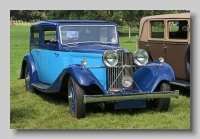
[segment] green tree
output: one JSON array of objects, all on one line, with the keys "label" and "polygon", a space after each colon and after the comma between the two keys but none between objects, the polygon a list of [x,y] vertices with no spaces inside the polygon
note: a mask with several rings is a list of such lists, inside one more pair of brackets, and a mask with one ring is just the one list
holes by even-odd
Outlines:
[{"label": "green tree", "polygon": [[139,23],[141,18],[145,16],[146,16],[147,13],[150,14],[153,12],[149,11],[148,12],[144,10],[123,10],[122,12],[121,10],[122,16],[122,20],[128,25],[129,29],[129,41],[130,39],[130,35],[131,37],[130,31],[131,33],[131,28],[135,26],[135,27],[139,27]]},{"label": "green tree", "polygon": [[52,19],[50,20],[55,19],[70,19],[70,15],[72,11],[70,10],[46,10],[45,12],[44,10],[46,17],[47,15],[47,19]]},{"label": "green tree", "polygon": [[47,19],[68,19],[85,20],[104,20],[117,23],[117,24],[122,25],[122,22],[120,20],[121,16],[122,18],[121,11],[115,10],[53,10],[55,11],[49,10],[51,11],[47,10],[49,11],[45,11],[45,15],[47,16]]},{"label": "green tree", "polygon": [[39,20],[43,20],[44,14],[43,15],[44,11],[42,10],[10,10],[10,18],[12,18],[12,20],[20,20],[24,21],[37,20],[35,19]]}]

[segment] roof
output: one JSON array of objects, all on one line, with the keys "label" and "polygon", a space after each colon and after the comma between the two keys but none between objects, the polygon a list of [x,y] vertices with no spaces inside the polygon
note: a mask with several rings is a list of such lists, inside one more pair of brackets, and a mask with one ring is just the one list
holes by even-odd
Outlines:
[{"label": "roof", "polygon": [[[178,19],[177,20],[183,19],[186,20],[190,20],[190,13],[186,12],[188,13],[171,14],[164,14],[160,15],[148,16],[144,17],[140,20],[140,24],[139,37],[141,41],[145,41],[149,40],[149,34],[151,34],[147,32],[149,31],[150,33],[150,27],[148,21],[151,20],[158,20],[163,19],[163,20],[165,19],[174,20]],[[167,33],[166,31],[165,33]],[[185,41],[187,41],[186,39]]]},{"label": "roof", "polygon": [[45,21],[41,21],[33,23],[33,25],[45,24],[48,25],[53,25],[67,23],[111,23],[111,22],[100,20],[47,20]]},{"label": "roof", "polygon": [[47,22],[61,23],[109,23],[107,21],[99,20],[47,20]]},{"label": "roof", "polygon": [[142,23],[146,20],[151,19],[159,19],[157,18],[162,19],[171,18],[169,19],[177,18],[175,19],[182,18],[190,18],[190,13],[188,12],[184,13],[172,14],[163,14],[159,15],[149,16],[144,17],[141,19],[141,23]]}]

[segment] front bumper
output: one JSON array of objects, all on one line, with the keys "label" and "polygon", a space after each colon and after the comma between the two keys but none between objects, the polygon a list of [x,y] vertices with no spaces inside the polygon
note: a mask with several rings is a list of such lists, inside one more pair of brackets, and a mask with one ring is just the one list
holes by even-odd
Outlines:
[{"label": "front bumper", "polygon": [[148,93],[150,92],[135,93],[119,94],[111,94],[95,95],[84,95],[84,103],[100,102],[113,101],[127,100],[136,99],[147,99],[164,98],[178,98],[179,96],[179,90],[174,90],[176,91],[166,91],[158,92],[154,92]]}]

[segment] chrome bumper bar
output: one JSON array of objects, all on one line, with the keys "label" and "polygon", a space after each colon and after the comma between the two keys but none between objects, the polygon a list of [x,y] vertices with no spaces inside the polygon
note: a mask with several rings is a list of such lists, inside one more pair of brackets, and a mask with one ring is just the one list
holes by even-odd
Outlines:
[{"label": "chrome bumper bar", "polygon": [[160,92],[144,93],[146,92],[140,93],[136,93],[120,94],[111,94],[95,95],[84,95],[84,103],[100,102],[113,101],[127,100],[134,99],[142,99],[142,98],[146,99],[163,98],[178,98],[179,96],[179,90],[174,90],[176,91],[164,91]]}]

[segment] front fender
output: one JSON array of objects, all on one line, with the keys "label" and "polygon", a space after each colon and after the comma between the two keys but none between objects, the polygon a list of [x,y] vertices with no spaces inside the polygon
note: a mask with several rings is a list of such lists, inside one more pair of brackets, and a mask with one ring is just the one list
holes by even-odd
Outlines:
[{"label": "front fender", "polygon": [[89,86],[93,84],[97,85],[102,91],[102,92],[106,93],[106,92],[103,86],[94,75],[91,71],[87,69],[82,67],[82,65],[74,64],[75,65],[71,65],[65,68],[64,71],[70,74],[79,85],[84,86]]},{"label": "front fender", "polygon": [[133,75],[133,79],[135,83],[133,83],[133,90],[143,91],[148,92],[153,92],[161,81],[164,81],[171,82],[175,81],[175,75],[173,69],[172,70],[171,66],[164,62],[163,61],[162,66],[151,66],[154,64],[160,64],[157,62],[152,62],[146,66],[142,67],[136,71]]},{"label": "front fender", "polygon": [[30,82],[32,83],[39,82],[39,80],[37,72],[35,65],[34,60],[31,54],[26,54],[23,59],[22,62],[20,75],[20,79],[24,79],[25,77],[25,71],[26,65],[28,65],[30,73]]},{"label": "front fender", "polygon": [[63,79],[67,74],[72,76],[73,78],[79,85],[84,86],[88,86],[94,84],[98,86],[102,91],[102,92],[106,93],[103,87],[93,74],[88,70],[84,68],[81,67],[83,66],[76,64],[68,66],[67,67],[63,69],[63,70],[56,79],[45,91],[43,90],[45,92],[58,92],[60,91]]}]

